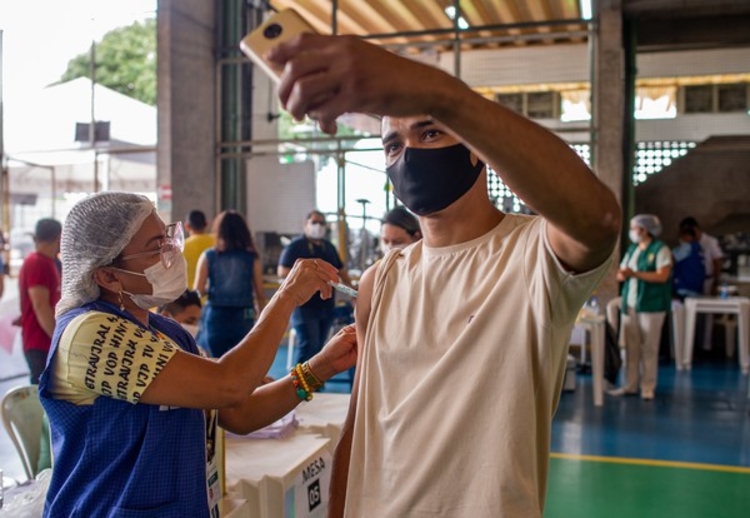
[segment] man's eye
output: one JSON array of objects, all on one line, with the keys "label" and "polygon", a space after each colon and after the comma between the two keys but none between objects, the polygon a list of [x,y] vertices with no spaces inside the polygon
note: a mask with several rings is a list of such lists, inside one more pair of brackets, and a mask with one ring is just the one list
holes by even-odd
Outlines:
[{"label": "man's eye", "polygon": [[386,147],[386,153],[390,154],[397,151],[400,147],[400,144],[396,143],[392,143],[394,144],[388,144]]}]

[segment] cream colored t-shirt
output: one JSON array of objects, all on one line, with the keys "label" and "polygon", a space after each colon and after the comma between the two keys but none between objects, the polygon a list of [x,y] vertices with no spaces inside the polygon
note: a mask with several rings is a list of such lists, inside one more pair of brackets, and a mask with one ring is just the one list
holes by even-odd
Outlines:
[{"label": "cream colored t-shirt", "polygon": [[70,322],[61,336],[53,362],[50,381],[50,391],[53,397],[81,405],[93,404],[97,397],[104,396],[122,400],[135,404],[149,385],[173,356],[179,347],[161,333],[150,332],[130,321],[107,313],[92,311],[79,315]]},{"label": "cream colored t-shirt", "polygon": [[608,268],[610,261],[581,276],[566,272],[552,252],[546,238],[545,223],[541,218],[507,215],[497,227],[483,236],[459,245],[435,249],[418,242],[399,255],[385,257],[377,273],[362,357],[345,512],[346,517],[541,517],[545,497],[551,424],[559,399],[572,325],[585,300]]}]

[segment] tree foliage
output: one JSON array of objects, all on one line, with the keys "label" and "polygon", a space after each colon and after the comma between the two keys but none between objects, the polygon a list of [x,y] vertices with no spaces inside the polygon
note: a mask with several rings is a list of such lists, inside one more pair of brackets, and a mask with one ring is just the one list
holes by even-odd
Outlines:
[{"label": "tree foliage", "polygon": [[[104,35],[101,41],[95,44],[95,82],[150,105],[156,106],[156,19],[149,19],[142,22],[136,22],[131,25],[113,30]],[[90,77],[90,53],[86,52],[75,57],[69,61],[68,66],[61,78],[61,83],[80,77]]]}]

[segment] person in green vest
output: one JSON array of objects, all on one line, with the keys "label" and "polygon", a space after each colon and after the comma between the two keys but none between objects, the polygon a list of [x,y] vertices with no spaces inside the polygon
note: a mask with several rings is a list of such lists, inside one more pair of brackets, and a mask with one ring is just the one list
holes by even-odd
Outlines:
[{"label": "person in green vest", "polygon": [[625,385],[609,393],[615,396],[638,393],[639,387],[642,400],[653,400],[657,381],[659,348],[662,326],[671,305],[671,284],[672,256],[669,247],[656,238],[661,234],[662,227],[658,217],[650,214],[640,214],[631,218],[629,236],[632,243],[622,259],[617,276],[618,281],[623,282],[622,291],[622,318],[621,331],[626,349],[626,381]]}]

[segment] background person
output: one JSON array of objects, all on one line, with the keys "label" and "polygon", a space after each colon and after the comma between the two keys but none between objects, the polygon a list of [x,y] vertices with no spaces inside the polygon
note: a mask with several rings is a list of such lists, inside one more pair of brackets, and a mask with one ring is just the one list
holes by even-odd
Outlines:
[{"label": "background person", "polygon": [[672,267],[672,257],[669,248],[662,242],[656,239],[661,233],[662,228],[658,217],[648,214],[639,214],[631,219],[629,236],[632,243],[622,260],[617,275],[618,281],[623,282],[622,293],[622,316],[621,325],[626,351],[626,382],[624,386],[609,392],[612,395],[637,394],[640,386],[641,399],[653,400],[657,383],[659,349],[662,327],[665,317],[671,306],[671,287],[670,278]]},{"label": "background person", "polygon": [[[304,223],[304,233],[292,241],[282,252],[277,269],[278,276],[285,279],[298,259],[322,259],[337,268],[339,277],[344,284],[351,286],[351,279],[333,244],[325,238],[327,231],[327,225],[325,217],[320,211],[314,210],[308,214]],[[297,362],[302,363],[319,352],[330,332],[335,318],[335,299],[322,299],[319,295],[314,295],[307,303],[295,309],[291,321],[297,335],[298,343]]]},{"label": "background person", "polygon": [[703,293],[705,282],[705,266],[702,249],[699,243],[694,229],[686,226],[680,228],[679,233],[680,244],[672,250],[674,262],[672,288],[675,295],[682,300],[690,296],[699,296]]},{"label": "background person", "polygon": [[[356,308],[359,352],[350,410],[336,451],[331,482],[329,516],[372,517],[429,516],[464,517],[541,517],[544,506],[552,416],[559,400],[571,330],[580,309],[607,270],[619,231],[619,210],[614,196],[595,176],[569,146],[542,127],[484,97],[441,70],[399,56],[356,38],[306,34],[272,49],[266,57],[284,70],[279,86],[280,103],[297,119],[310,115],[328,134],[336,131],[336,117],[347,112],[383,115],[382,132],[387,174],[400,201],[419,217],[423,239],[399,253],[390,253],[361,277]],[[542,217],[502,214],[488,197],[486,164]]]},{"label": "background person", "polygon": [[381,228],[380,239],[381,250],[385,256],[391,249],[402,249],[422,238],[421,230],[417,218],[404,207],[396,207],[385,214]]},{"label": "background person", "polygon": [[266,299],[263,286],[262,262],[254,245],[250,230],[243,216],[231,210],[220,213],[214,223],[216,239],[216,246],[206,250],[199,260],[194,287],[198,292],[208,296],[203,312],[198,340],[199,344],[216,358],[220,357],[237,344],[252,328],[257,317],[266,305]]},{"label": "background person", "polygon": [[[703,289],[703,294],[713,296],[717,295],[717,289],[720,283],[721,270],[723,255],[718,239],[703,232],[699,225],[697,220],[692,216],[688,216],[680,222],[680,228],[691,229],[695,234],[701,247],[702,251],[705,270],[705,279]],[[701,346],[703,350],[710,350],[712,347],[712,338],[714,315],[709,313],[709,314],[698,315],[698,326],[703,328],[703,342]],[[702,333],[696,333],[697,337]]]},{"label": "background person", "polygon": [[188,213],[185,223],[185,229],[189,234],[185,241],[184,250],[184,254],[187,264],[187,270],[188,286],[192,287],[194,284],[199,260],[203,252],[215,245],[215,236],[211,233],[207,233],[208,222],[204,213],[199,210],[193,210]]},{"label": "background person", "polygon": [[[186,290],[186,266],[180,248],[179,225],[164,225],[147,197],[128,193],[102,192],[79,201],[69,213],[62,242],[63,284],[49,365],[40,379],[40,398],[50,421],[55,464],[46,498],[45,516],[52,518],[78,516],[154,516],[172,518],[216,516],[219,493],[214,443],[217,423],[235,433],[247,433],[280,419],[312,393],[299,387],[299,379],[314,378],[321,382],[352,366],[356,356],[356,343],[352,329],[343,329],[308,365],[296,367],[294,375],[260,387],[264,374],[269,370],[293,309],[317,291],[330,298],[328,282],[337,278],[335,269],[321,261],[299,261],[265,309],[253,331],[220,360],[201,357],[192,336],[172,320],[151,312],[147,308],[171,302]],[[217,497],[209,502],[209,492]]]},{"label": "background person", "polygon": [[54,308],[60,298],[60,274],[56,261],[59,252],[62,227],[59,221],[45,217],[37,222],[34,235],[35,250],[25,258],[19,274],[19,290],[21,310],[21,321],[23,348],[30,371],[30,382],[38,385],[40,376],[45,367],[55,325]]},{"label": "background person", "polygon": [[200,296],[197,291],[188,289],[178,298],[172,302],[163,305],[158,308],[158,313],[163,316],[170,318],[180,324],[185,329],[195,338],[198,332],[201,315],[202,307]]}]

